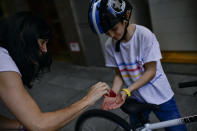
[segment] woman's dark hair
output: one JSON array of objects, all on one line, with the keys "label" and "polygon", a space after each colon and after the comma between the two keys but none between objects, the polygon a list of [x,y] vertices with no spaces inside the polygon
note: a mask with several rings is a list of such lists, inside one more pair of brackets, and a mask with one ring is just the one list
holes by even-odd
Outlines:
[{"label": "woman's dark hair", "polygon": [[37,77],[45,68],[50,69],[50,68],[52,61],[51,57],[46,53],[40,53],[40,49],[37,40],[40,39],[48,39],[48,41],[51,37],[51,29],[47,23],[40,17],[34,15],[30,12],[20,12],[12,16],[11,16],[1,21],[0,26],[0,46],[8,50],[9,53],[13,60],[14,60],[22,75],[22,79],[24,84],[30,88],[32,87],[32,81],[34,81]]}]

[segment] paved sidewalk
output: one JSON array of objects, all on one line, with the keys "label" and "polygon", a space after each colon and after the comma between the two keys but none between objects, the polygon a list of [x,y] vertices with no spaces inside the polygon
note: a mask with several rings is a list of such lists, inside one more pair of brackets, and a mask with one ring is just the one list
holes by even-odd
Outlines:
[{"label": "paved sidewalk", "polygon": [[[70,105],[83,97],[91,86],[92,85],[99,81],[104,81],[111,85],[112,83],[114,72],[110,69],[102,67],[86,67],[67,64],[63,62],[54,62],[51,72],[46,74],[42,77],[41,81],[36,81],[34,89],[28,90],[32,96],[36,101],[39,105],[42,110],[46,112],[66,107]],[[173,72],[170,71],[170,66],[166,65],[165,64],[165,68],[169,67],[167,70],[167,75],[170,82],[175,93],[175,97],[182,116],[197,114],[197,98],[192,95],[197,89],[194,87],[192,88],[178,89],[178,82],[197,80],[197,75],[193,74],[194,75],[189,75],[182,73],[174,73],[174,66],[173,68]],[[76,119],[65,127],[59,131],[74,131],[74,127],[75,125]],[[95,122],[94,124],[99,127],[104,126],[106,127],[106,131],[112,131],[108,129],[115,128],[107,123],[103,123]],[[1,103],[0,106],[0,114],[2,114],[13,117]],[[118,109],[113,111],[114,112],[119,115],[123,118],[128,120],[128,116]],[[188,131],[197,131],[197,123],[188,125]],[[100,108],[100,103],[101,105],[102,99],[93,106],[88,109],[95,108]],[[152,113],[151,116],[151,121],[153,122],[158,121]],[[194,65],[193,68],[197,68]],[[161,131],[163,130],[158,130]]]}]

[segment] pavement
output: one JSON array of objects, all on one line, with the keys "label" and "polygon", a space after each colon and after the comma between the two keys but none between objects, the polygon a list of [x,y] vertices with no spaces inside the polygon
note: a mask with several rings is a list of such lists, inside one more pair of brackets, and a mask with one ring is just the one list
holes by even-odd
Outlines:
[{"label": "pavement", "polygon": [[[40,107],[43,112],[47,112],[54,111],[58,109],[64,108],[79,100],[85,96],[92,85],[99,81],[103,81],[109,83],[107,84],[112,85],[113,76],[114,74],[113,70],[108,68],[102,67],[92,67],[73,65],[65,62],[55,61],[52,66],[51,72],[45,74],[41,77],[39,81],[36,81],[34,86],[31,90],[27,89],[32,96]],[[170,64],[164,63],[163,66],[169,80],[172,86],[172,88],[175,93],[175,98],[179,109],[182,116],[185,116],[197,114],[197,97],[192,94],[197,91],[197,87],[185,88],[182,89],[178,88],[178,82],[185,82],[195,80],[197,80],[197,66],[189,64]],[[91,131],[119,131],[118,126],[104,120],[95,119],[90,121],[86,127]],[[59,131],[74,131],[74,129],[77,118],[61,129]],[[0,105],[0,114],[13,118],[13,116],[1,102]],[[129,120],[128,116],[119,109],[111,111],[113,112],[121,117],[127,121]],[[197,131],[197,123],[187,124],[188,131]],[[100,110],[102,99],[94,105],[87,109],[87,110],[96,108]],[[158,122],[158,119],[151,112],[150,119],[151,122]],[[163,131],[163,129],[160,129],[156,131]],[[99,128],[104,127],[104,130]]]}]

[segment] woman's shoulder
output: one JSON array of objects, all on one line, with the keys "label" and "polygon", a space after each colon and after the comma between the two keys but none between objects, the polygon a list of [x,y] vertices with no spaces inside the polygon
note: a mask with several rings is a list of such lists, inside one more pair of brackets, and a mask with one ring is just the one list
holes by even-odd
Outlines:
[{"label": "woman's shoulder", "polygon": [[4,48],[0,46],[0,53],[8,53],[8,51]]},{"label": "woman's shoulder", "polygon": [[1,59],[0,66],[0,72],[7,71],[12,71],[16,72],[20,74],[19,70],[11,56],[10,57],[9,53],[5,48],[1,47],[0,48],[0,61]]},{"label": "woman's shoulder", "polygon": [[6,49],[2,47],[0,47],[0,57],[1,63],[0,63],[1,65],[4,61],[7,62],[4,60],[8,60],[9,61],[11,57]]}]

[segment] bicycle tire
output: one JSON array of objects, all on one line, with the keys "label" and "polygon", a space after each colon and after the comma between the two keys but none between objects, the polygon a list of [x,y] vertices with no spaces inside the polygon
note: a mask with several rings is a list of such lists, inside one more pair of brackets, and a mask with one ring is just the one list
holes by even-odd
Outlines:
[{"label": "bicycle tire", "polygon": [[81,131],[82,127],[84,122],[90,118],[94,117],[98,117],[106,119],[113,122],[121,127],[126,131],[130,131],[131,130],[131,126],[127,123],[129,122],[127,122],[119,116],[111,112],[103,110],[97,109],[91,109],[93,110],[89,110],[83,113],[78,119],[75,126],[75,131]]}]

